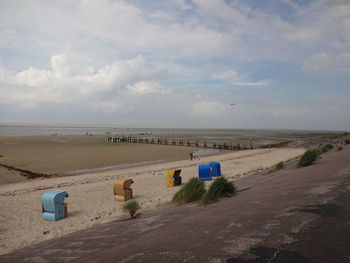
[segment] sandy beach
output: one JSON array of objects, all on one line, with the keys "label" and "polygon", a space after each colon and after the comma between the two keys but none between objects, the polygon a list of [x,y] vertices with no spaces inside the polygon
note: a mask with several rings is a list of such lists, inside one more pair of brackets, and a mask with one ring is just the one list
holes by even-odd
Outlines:
[{"label": "sandy beach", "polygon": [[[213,156],[203,157],[199,160],[183,160],[157,164],[78,175],[68,177],[44,178],[0,185],[0,253],[4,254],[29,245],[64,235],[81,229],[85,229],[97,224],[104,223],[122,216],[121,202],[113,201],[113,180],[120,178],[132,178],[134,182],[132,186],[135,199],[139,201],[141,208],[140,212],[156,208],[160,206],[168,205],[173,195],[180,187],[167,188],[165,183],[166,171],[170,169],[182,169],[181,175],[184,183],[192,177],[197,176],[197,165],[214,161],[220,161],[223,175],[231,180],[236,180],[245,176],[248,171],[268,168],[281,161],[285,161],[297,157],[303,153],[304,149],[272,149],[251,150],[227,153]],[[66,190],[69,194],[67,200],[69,217],[59,221],[46,221],[41,218],[41,197],[44,193],[54,189]]]}]

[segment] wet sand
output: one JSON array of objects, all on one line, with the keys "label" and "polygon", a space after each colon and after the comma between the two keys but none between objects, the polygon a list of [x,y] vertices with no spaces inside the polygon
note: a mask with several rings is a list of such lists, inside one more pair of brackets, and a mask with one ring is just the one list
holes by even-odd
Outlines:
[{"label": "wet sand", "polygon": [[[303,153],[304,149],[272,149],[249,150],[203,157],[199,160],[186,160],[162,163],[139,167],[134,167],[65,177],[43,178],[15,183],[0,185],[0,255],[26,246],[57,237],[115,219],[123,215],[121,207],[123,203],[113,200],[113,181],[118,178],[132,178],[134,182],[132,186],[135,199],[139,201],[141,208],[141,212],[146,210],[155,209],[160,206],[167,205],[179,187],[166,188],[166,171],[170,169],[182,169],[181,175],[184,184],[192,177],[197,176],[198,165],[214,161],[220,161],[223,175],[231,180],[235,180],[245,176],[250,171],[271,167],[281,161],[285,161],[297,157]],[[69,217],[59,221],[46,221],[41,218],[41,196],[46,192],[55,189],[66,190],[69,194],[67,200]],[[105,147],[117,148],[117,144]],[[179,147],[185,150],[191,150],[186,147]],[[164,146],[169,149],[178,147]],[[212,182],[206,182],[207,186]]]},{"label": "wet sand", "polygon": [[[198,150],[198,148],[163,145],[159,145],[127,143],[106,143],[107,135],[97,135],[91,136],[81,135],[61,136],[57,136],[15,136],[11,137],[0,136],[0,164],[10,166],[15,168],[32,172],[35,174],[54,175],[65,175],[82,173],[98,168],[112,168],[119,165],[132,164],[142,164],[150,162],[164,162],[187,159],[192,151]],[[0,184],[15,182],[27,179],[21,172],[0,167]]]},{"label": "wet sand", "polygon": [[[112,135],[55,135],[53,136],[0,136],[0,184],[4,184],[26,180],[29,178],[72,175],[101,170],[109,170],[115,168],[120,168],[126,165],[139,165],[188,159],[191,152],[201,150],[201,148],[181,146],[151,144],[129,143],[108,143],[107,138]],[[249,139],[240,138],[234,139],[224,134],[212,135],[214,134],[146,134],[136,136],[146,138],[163,138],[196,142],[196,140],[201,142],[206,141],[209,143],[216,142],[231,142],[249,145]],[[254,145],[265,142],[274,143],[282,141],[285,139],[255,138]]]}]

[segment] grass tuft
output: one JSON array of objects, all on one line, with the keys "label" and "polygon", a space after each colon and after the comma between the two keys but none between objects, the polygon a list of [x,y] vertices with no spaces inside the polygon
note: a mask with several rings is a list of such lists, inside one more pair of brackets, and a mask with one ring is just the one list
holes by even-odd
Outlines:
[{"label": "grass tuft", "polygon": [[137,210],[141,208],[140,207],[139,203],[135,200],[130,200],[126,202],[123,206],[123,208],[122,206],[124,212],[129,212],[131,217],[133,218],[136,213]]},{"label": "grass tuft", "polygon": [[308,166],[310,165],[317,160],[320,154],[319,149],[314,149],[312,150],[307,150],[302,156],[298,162],[297,165],[298,168]]},{"label": "grass tuft", "polygon": [[333,145],[329,144],[327,144],[317,149],[320,155],[321,154],[322,154],[328,151],[333,148]]},{"label": "grass tuft", "polygon": [[297,164],[297,166],[298,168],[308,166],[310,165],[318,159],[322,154],[327,152],[334,147],[332,144],[327,144],[323,146],[318,148],[306,151],[302,156]]},{"label": "grass tuft", "polygon": [[227,197],[232,195],[236,192],[236,188],[233,183],[228,181],[227,179],[223,177],[219,177],[212,183],[205,195],[204,195],[202,199],[202,203],[206,204],[214,202],[217,202],[220,198]]},{"label": "grass tuft", "polygon": [[202,181],[198,178],[194,177],[195,178],[191,178],[178,192],[177,191],[173,197],[172,202],[180,204],[191,202],[195,201],[200,200],[205,193],[206,191],[204,182]]}]

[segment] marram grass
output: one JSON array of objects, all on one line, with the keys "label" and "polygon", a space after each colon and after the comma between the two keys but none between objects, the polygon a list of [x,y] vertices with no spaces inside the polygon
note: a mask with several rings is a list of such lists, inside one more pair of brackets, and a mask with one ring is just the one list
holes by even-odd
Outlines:
[{"label": "marram grass", "polygon": [[200,200],[205,193],[206,191],[204,182],[195,177],[193,178],[192,178],[184,185],[182,187],[173,197],[172,202],[180,204],[191,202],[195,201]]},{"label": "marram grass", "polygon": [[226,178],[222,177],[218,177],[210,186],[208,190],[203,197],[201,201],[205,204],[216,202],[220,199],[224,197],[228,197],[232,195],[236,192],[236,188],[233,183],[228,181]]}]

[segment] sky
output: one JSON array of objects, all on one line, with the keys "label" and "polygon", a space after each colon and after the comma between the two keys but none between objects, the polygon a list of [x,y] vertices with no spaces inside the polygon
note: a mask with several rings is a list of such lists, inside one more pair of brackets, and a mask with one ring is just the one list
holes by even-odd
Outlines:
[{"label": "sky", "polygon": [[154,0],[150,1],[138,0],[0,0],[0,123],[95,125],[122,125],[213,128],[261,128],[284,129],[340,130],[350,130],[350,0]]}]

